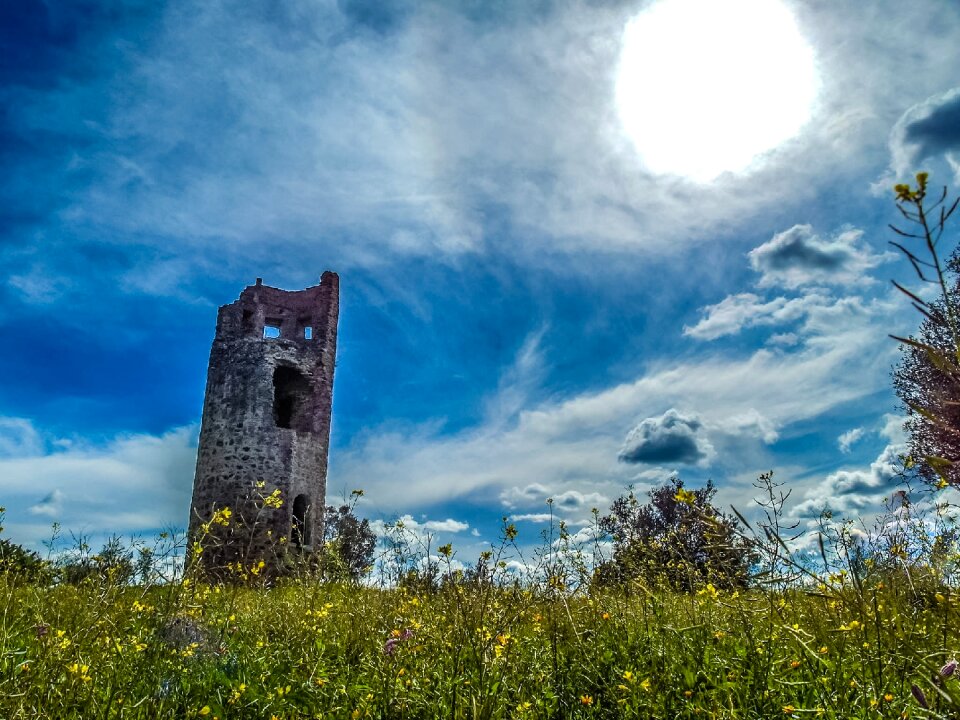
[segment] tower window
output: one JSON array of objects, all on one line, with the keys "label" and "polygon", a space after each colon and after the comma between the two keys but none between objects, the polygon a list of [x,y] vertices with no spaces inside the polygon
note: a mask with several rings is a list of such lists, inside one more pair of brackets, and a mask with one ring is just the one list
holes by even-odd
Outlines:
[{"label": "tower window", "polygon": [[281,320],[269,318],[265,320],[263,331],[263,338],[279,338],[281,334]]},{"label": "tower window", "polygon": [[306,545],[310,545],[311,540],[308,514],[309,510],[309,498],[304,493],[296,497],[293,504],[293,510],[290,537],[293,544],[297,547],[302,547]]},{"label": "tower window", "polygon": [[277,427],[302,431],[310,431],[310,419],[308,410],[309,404],[310,385],[308,378],[295,368],[287,366],[278,366],[274,372],[274,405],[273,409],[274,419]]},{"label": "tower window", "polygon": [[308,340],[312,339],[313,335],[311,326],[305,326],[303,330],[304,332],[304,338]]}]

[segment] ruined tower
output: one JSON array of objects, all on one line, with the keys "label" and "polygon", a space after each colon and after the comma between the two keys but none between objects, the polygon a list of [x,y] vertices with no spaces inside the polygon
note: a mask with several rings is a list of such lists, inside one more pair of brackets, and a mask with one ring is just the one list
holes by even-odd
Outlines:
[{"label": "ruined tower", "polygon": [[[339,277],[333,272],[324,272],[319,285],[294,292],[263,285],[261,279],[244,289],[237,301],[219,308],[216,332],[210,355],[189,526],[192,541],[203,535],[203,552],[197,556],[206,569],[220,575],[226,567],[255,567],[263,560],[265,573],[280,573],[279,563],[296,553],[311,552],[314,537],[322,537],[339,303]],[[226,507],[232,511],[228,522],[208,524],[215,511]]]}]

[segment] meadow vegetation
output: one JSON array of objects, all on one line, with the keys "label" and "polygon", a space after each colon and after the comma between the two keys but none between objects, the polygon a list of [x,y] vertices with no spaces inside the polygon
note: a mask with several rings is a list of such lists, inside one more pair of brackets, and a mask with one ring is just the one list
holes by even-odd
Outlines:
[{"label": "meadow vegetation", "polygon": [[[467,572],[457,567],[454,549],[442,545],[433,564],[412,551],[378,583],[326,579],[309,574],[269,583],[255,580],[214,585],[164,562],[163,548],[150,553],[156,564],[132,578],[123,562],[68,581],[53,567],[24,576],[12,564],[0,577],[0,716],[7,718],[381,718],[562,718],[566,717],[725,718],[821,717],[851,718],[954,717],[960,705],[953,657],[960,641],[960,594],[954,588],[955,556],[944,525],[931,537],[929,517],[913,517],[908,506],[885,518],[880,533],[864,538],[848,524],[836,525],[816,552],[824,572],[812,571],[809,557],[792,553],[755,524],[756,577],[741,587],[725,589],[705,580],[704,568],[687,567],[697,584],[682,592],[643,573],[621,583],[599,582],[591,569],[593,548],[575,545],[562,527],[519,576],[505,559],[518,557],[515,529],[506,524],[502,543]],[[397,527],[386,561],[413,547]],[[686,562],[674,557],[664,577],[673,578]]]},{"label": "meadow vegetation", "polygon": [[[804,534],[783,519],[789,492],[767,472],[756,481],[759,507],[726,515],[712,505],[713,487],[689,491],[678,480],[653,490],[647,503],[632,492],[615,502],[607,516],[596,510],[591,531],[573,533],[561,522],[551,523],[532,555],[505,519],[500,542],[465,567],[450,544],[433,549],[397,522],[374,550],[367,530],[347,506],[327,515],[343,534],[327,537],[321,563],[291,560],[287,577],[270,577],[259,561],[238,565],[228,582],[211,582],[196,561],[237,517],[222,507],[194,539],[164,534],[152,546],[111,541],[95,555],[81,540],[71,551],[44,558],[0,539],[0,718],[454,718],[947,718],[960,716],[960,686],[955,655],[960,647],[960,579],[955,506],[949,505],[952,460],[923,445],[923,453],[904,458],[904,479],[920,478],[917,491],[897,494],[869,527],[823,514],[817,532]],[[927,322],[949,322],[947,339],[931,354],[920,340],[905,339],[942,390],[930,397],[940,402],[951,389],[960,353],[945,306],[922,304]],[[949,438],[948,418],[919,394],[910,411]],[[918,177],[918,187],[897,186],[902,210],[923,210],[926,176]],[[281,508],[284,498],[268,494],[272,509]],[[953,290],[936,265],[944,291]]]}]

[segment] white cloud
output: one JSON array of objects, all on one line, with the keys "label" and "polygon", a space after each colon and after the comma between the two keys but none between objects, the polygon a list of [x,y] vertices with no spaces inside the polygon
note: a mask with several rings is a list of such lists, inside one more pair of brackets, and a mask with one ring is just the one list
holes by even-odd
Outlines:
[{"label": "white cloud", "polygon": [[[731,174],[703,187],[646,173],[619,123],[613,90],[623,28],[638,7],[632,3],[567,2],[534,11],[504,11],[495,33],[454,4],[420,3],[386,33],[359,32],[334,0],[296,5],[295,21],[286,13],[239,13],[226,0],[167,4],[148,53],[127,53],[83,84],[26,90],[11,120],[18,128],[54,134],[103,93],[114,99],[86,129],[89,152],[75,159],[75,170],[93,178],[57,216],[70,229],[89,229],[118,243],[155,238],[169,250],[191,249],[190,272],[232,271],[241,260],[296,252],[303,265],[380,265],[397,256],[459,255],[493,249],[531,262],[593,269],[593,263],[572,264],[563,256],[572,252],[674,251],[714,237],[718,226],[733,233],[763,211],[798,209],[815,197],[823,180],[875,165],[879,143],[909,97],[928,95],[950,85],[960,58],[958,19],[937,0],[873,3],[868,11],[847,2],[794,7],[825,79],[811,121],[797,138],[756,160],[750,179]],[[175,292],[174,267],[124,274],[126,283],[145,276],[142,292]],[[493,206],[528,239],[519,244],[511,234],[490,233],[486,213]],[[931,16],[941,24],[920,43],[899,27],[923,27]],[[33,289],[41,298],[59,283],[51,271]],[[924,73],[903,73],[902,58],[908,56]]]},{"label": "white cloud", "polygon": [[401,511],[469,495],[499,497],[507,508],[542,513],[544,500],[568,491],[613,499],[638,476],[635,468],[617,461],[624,427],[630,427],[638,417],[651,417],[675,407],[692,407],[715,442],[721,429],[739,446],[725,444],[726,456],[714,459],[720,469],[736,454],[742,462],[744,443],[769,442],[792,423],[815,418],[841,405],[873,394],[889,385],[888,372],[897,352],[895,343],[883,344],[902,304],[898,299],[862,300],[854,297],[811,311],[804,323],[804,344],[791,349],[758,349],[745,357],[715,353],[651,364],[644,373],[632,381],[558,400],[545,400],[520,410],[510,421],[484,424],[453,434],[441,435],[431,424],[414,431],[373,430],[331,455],[331,478],[348,486],[362,486],[380,502]]},{"label": "white cloud", "polygon": [[618,459],[629,464],[677,463],[690,465],[695,464],[706,464],[715,453],[708,439],[699,432],[704,425],[696,414],[683,414],[672,408],[661,416],[646,418],[630,430],[618,455]]},{"label": "white cloud", "polygon": [[54,519],[61,515],[63,511],[64,493],[58,489],[55,489],[36,504],[28,508],[28,512],[35,515],[43,515]]},{"label": "white cloud", "polygon": [[815,519],[825,509],[832,511],[835,517],[857,515],[867,511],[871,514],[883,509],[885,499],[902,484],[899,457],[904,451],[904,446],[890,444],[884,449],[868,468],[859,468],[839,470],[830,474],[805,492],[804,500],[790,510],[790,516],[798,518]]},{"label": "white cloud", "polygon": [[894,445],[903,445],[908,441],[904,424],[907,418],[901,415],[889,413],[884,415],[882,419],[884,424],[878,432],[884,438]]},{"label": "white cloud", "polygon": [[382,536],[390,529],[402,526],[402,530],[424,540],[436,533],[460,533],[470,529],[470,524],[450,518],[442,520],[416,520],[410,514],[406,514],[393,521],[386,521],[382,519],[375,519],[370,522],[371,528],[376,534]]},{"label": "white cloud", "polygon": [[800,342],[800,338],[796,333],[788,332],[786,333],[780,333],[770,336],[766,342],[770,345],[778,345],[786,347],[794,346]]},{"label": "white cloud", "polygon": [[533,483],[522,488],[515,486],[507,488],[500,493],[500,499],[503,505],[509,509],[537,507],[542,506],[550,501],[557,510],[574,511],[592,507],[603,507],[609,500],[603,495],[595,492],[585,493],[575,489],[563,490],[556,488],[551,488],[539,483]]},{"label": "white cloud", "polygon": [[851,446],[863,437],[864,433],[863,428],[857,427],[849,430],[841,434],[838,438],[838,446],[841,451],[846,454],[850,452]]},{"label": "white cloud", "polygon": [[723,336],[738,333],[741,329],[758,326],[780,325],[796,321],[805,315],[812,304],[828,302],[828,298],[823,295],[814,294],[792,299],[777,297],[765,302],[754,293],[742,293],[726,297],[719,303],[702,308],[703,316],[695,326],[684,326],[684,334],[701,340],[712,340]]},{"label": "white cloud", "polygon": [[471,526],[467,523],[448,518],[444,520],[430,520],[423,523],[422,526],[425,530],[433,532],[440,532],[457,533],[467,531]]},{"label": "white cloud", "polygon": [[844,229],[828,239],[815,234],[810,224],[794,226],[776,235],[770,240],[749,252],[748,256],[753,269],[762,274],[758,284],[762,287],[780,286],[792,289],[805,285],[816,284],[862,285],[874,282],[866,276],[866,271],[894,257],[893,253],[876,254],[862,242],[863,232],[858,229]]},{"label": "white cloud", "polygon": [[[960,129],[960,87],[956,87],[928,98],[906,110],[894,126],[890,136],[891,170],[898,181],[910,180],[915,172],[922,169],[921,165],[925,161],[943,157],[955,174],[955,181],[960,182]],[[887,188],[889,192],[889,182],[885,182]]]},{"label": "white cloud", "polygon": [[9,457],[15,457],[34,456],[42,454],[44,450],[44,444],[42,436],[35,428],[30,420],[25,418],[5,417],[0,417],[0,458]]},{"label": "white cloud", "polygon": [[771,444],[777,441],[779,437],[779,432],[776,424],[763,414],[754,408],[751,408],[745,412],[730,417],[717,424],[717,428],[726,433],[736,435],[752,435],[760,438],[766,444]]},{"label": "white cloud", "polygon": [[49,268],[42,265],[36,265],[27,273],[8,276],[7,282],[16,292],[19,299],[27,303],[37,305],[44,305],[53,303],[60,299],[75,283],[64,277],[51,273]]},{"label": "white cloud", "polygon": [[7,507],[6,531],[14,541],[37,547],[41,541],[50,538],[50,522],[57,521],[66,532],[104,536],[132,534],[186,525],[196,459],[195,425],[172,430],[160,436],[146,435],[119,436],[101,447],[78,442],[66,444],[52,443],[53,450],[38,453],[36,446],[29,446],[21,454],[0,458],[0,477],[4,477],[4,503]]},{"label": "white cloud", "polygon": [[524,514],[511,515],[509,518],[510,522],[519,522],[546,523],[557,520],[557,516],[550,513],[522,513]]}]

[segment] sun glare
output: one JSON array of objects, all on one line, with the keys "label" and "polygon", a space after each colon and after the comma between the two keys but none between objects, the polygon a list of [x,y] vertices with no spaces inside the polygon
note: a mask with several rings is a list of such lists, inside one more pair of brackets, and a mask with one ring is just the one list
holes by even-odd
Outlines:
[{"label": "sun glare", "polygon": [[779,0],[661,0],[636,16],[625,27],[615,95],[624,129],[635,145],[647,169],[660,174],[677,174],[699,182],[708,182],[726,171],[741,172],[759,155],[794,137],[809,118],[817,89],[817,77],[813,51],[802,36],[790,10]]}]

